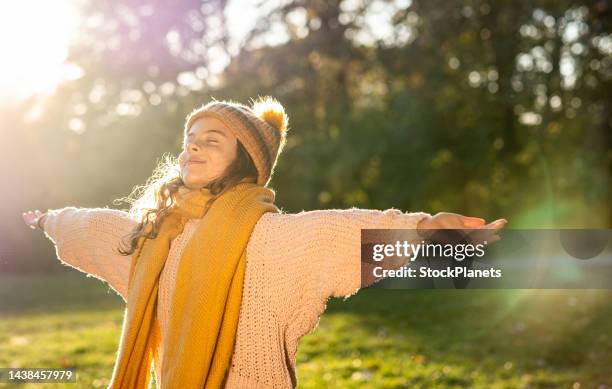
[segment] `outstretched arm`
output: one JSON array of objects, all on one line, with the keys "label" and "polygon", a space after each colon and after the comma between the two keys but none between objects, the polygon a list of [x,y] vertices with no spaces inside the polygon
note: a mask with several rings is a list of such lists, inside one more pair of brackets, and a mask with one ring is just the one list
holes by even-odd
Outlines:
[{"label": "outstretched arm", "polygon": [[360,289],[371,285],[376,280],[372,279],[361,279],[361,268],[370,264],[361,262],[361,229],[407,229],[414,230],[414,243],[422,239],[416,231],[419,222],[431,216],[428,212],[403,212],[397,209],[377,210],[350,208],[345,210],[328,210],[314,211],[321,213],[322,220],[319,226],[319,257],[322,264],[319,276],[321,298],[325,299],[330,296],[347,298],[355,293]]},{"label": "outstretched arm", "polygon": [[[432,237],[432,233],[446,229],[462,229],[471,231],[469,238],[475,241],[486,240],[490,243],[500,239],[497,233],[506,223],[506,219],[500,219],[488,224],[481,218],[446,212],[440,212],[433,216],[424,212],[402,212],[396,209],[388,209],[384,211],[352,208],[347,210],[334,210],[322,211],[327,219],[320,227],[320,249],[319,256],[324,264],[320,276],[322,297],[326,298],[330,296],[347,298],[359,290],[383,279],[374,277],[372,271],[375,266],[380,266],[384,269],[396,269],[409,263],[408,257],[400,264],[393,261],[386,261],[374,265],[368,262],[361,262],[361,229],[407,229],[412,236],[408,238],[413,244]],[[445,236],[437,234],[434,238],[444,243]]]},{"label": "outstretched arm", "polygon": [[122,239],[137,225],[136,221],[130,218],[126,212],[105,208],[85,208],[67,207],[48,212],[42,223],[46,236],[56,244],[56,253],[61,262],[87,274],[107,282],[126,302],[127,294],[128,278],[132,257],[121,255],[118,251]]},{"label": "outstretched arm", "polygon": [[261,273],[265,275],[266,285],[274,285],[273,289],[282,291],[281,295],[270,293],[271,297],[280,300],[275,304],[282,308],[276,313],[285,334],[285,346],[290,360],[295,361],[298,340],[316,327],[320,316],[325,310],[329,296],[347,297],[357,292],[361,286],[361,229],[415,229],[419,221],[431,216],[425,212],[404,213],[397,209],[375,210],[351,208],[343,210],[317,210],[291,214],[266,214],[255,228],[249,247],[252,254],[262,258]]}]

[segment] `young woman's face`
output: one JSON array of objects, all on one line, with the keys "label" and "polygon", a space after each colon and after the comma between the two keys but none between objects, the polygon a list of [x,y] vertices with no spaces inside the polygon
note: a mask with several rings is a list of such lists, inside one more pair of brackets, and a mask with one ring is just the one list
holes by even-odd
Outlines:
[{"label": "young woman's face", "polygon": [[221,120],[209,116],[205,116],[195,121],[189,129],[183,141],[183,150],[179,156],[179,160],[181,171],[181,177],[184,183],[188,188],[197,189],[204,187],[211,181],[222,176],[226,169],[233,161],[237,154],[238,142],[236,138]]}]

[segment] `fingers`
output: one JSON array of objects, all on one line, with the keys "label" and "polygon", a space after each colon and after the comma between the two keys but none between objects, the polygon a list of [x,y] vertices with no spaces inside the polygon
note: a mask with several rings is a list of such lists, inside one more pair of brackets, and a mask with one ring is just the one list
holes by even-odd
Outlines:
[{"label": "fingers", "polygon": [[24,212],[22,213],[22,217],[24,221],[30,228],[35,229],[36,229],[36,224],[35,224],[39,217],[43,216],[43,212],[37,209],[38,210]]},{"label": "fingers", "polygon": [[477,227],[481,226],[485,224],[485,220],[481,218],[473,217],[465,217],[465,216],[462,218],[462,222],[465,227]]},{"label": "fingers", "polygon": [[502,219],[498,219],[491,223],[489,224],[504,224],[504,226],[507,222],[507,220],[503,218]]},{"label": "fingers", "polygon": [[490,224],[493,235],[489,237],[487,241],[488,243],[492,243],[501,240],[500,236],[496,233],[500,230],[507,224],[507,220],[505,219],[498,219]]},{"label": "fingers", "polygon": [[[466,238],[474,243],[491,242],[495,242],[501,239],[496,233],[508,223],[506,219],[498,219],[486,225],[483,218],[465,216],[451,213],[438,213],[433,218],[436,223],[431,223],[432,231],[430,239],[437,241],[448,243],[458,243],[466,240]],[[419,236],[423,234],[423,227],[427,227],[425,222],[423,226],[418,228]]]},{"label": "fingers", "polygon": [[500,219],[488,224],[471,230],[467,232],[467,235],[472,242],[473,243],[481,243],[485,241],[491,243],[497,241],[501,239],[497,233],[505,226],[506,222],[504,219]]},{"label": "fingers", "polygon": [[485,225],[479,227],[475,227],[475,229],[480,229],[489,230],[493,229],[498,230],[502,228],[507,224],[507,220],[505,219],[499,219],[495,221]]},{"label": "fingers", "polygon": [[489,227],[487,228],[490,228],[498,230],[502,228],[507,224],[507,220],[503,219],[499,219],[493,222],[488,225]]},{"label": "fingers", "polygon": [[485,220],[481,218],[476,217],[472,217],[462,216],[462,222],[465,227],[472,228],[502,228],[508,221],[504,218],[498,219],[489,224],[485,225]]},{"label": "fingers", "polygon": [[473,228],[494,228],[506,226],[504,225],[507,224],[507,220],[503,218],[499,219],[498,219],[488,224],[484,224],[484,223],[474,226]]}]

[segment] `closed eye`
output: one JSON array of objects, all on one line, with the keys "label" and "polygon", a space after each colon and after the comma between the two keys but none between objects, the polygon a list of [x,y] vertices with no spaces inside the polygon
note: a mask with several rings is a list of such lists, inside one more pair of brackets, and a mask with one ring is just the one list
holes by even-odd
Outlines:
[{"label": "closed eye", "polygon": [[[210,144],[217,144],[219,143],[218,140],[214,139],[209,139],[208,141],[207,139],[205,143]],[[183,145],[183,147],[185,150],[188,146],[189,142],[185,142]],[[202,144],[200,141],[196,141],[195,144],[199,146],[202,146]]]}]

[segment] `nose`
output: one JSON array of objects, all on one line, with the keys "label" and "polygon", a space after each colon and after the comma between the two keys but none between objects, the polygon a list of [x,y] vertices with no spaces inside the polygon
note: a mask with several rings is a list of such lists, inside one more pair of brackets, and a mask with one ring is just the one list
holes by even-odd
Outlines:
[{"label": "nose", "polygon": [[188,150],[195,152],[199,151],[198,150],[198,148],[194,143],[190,143],[188,147]]}]

